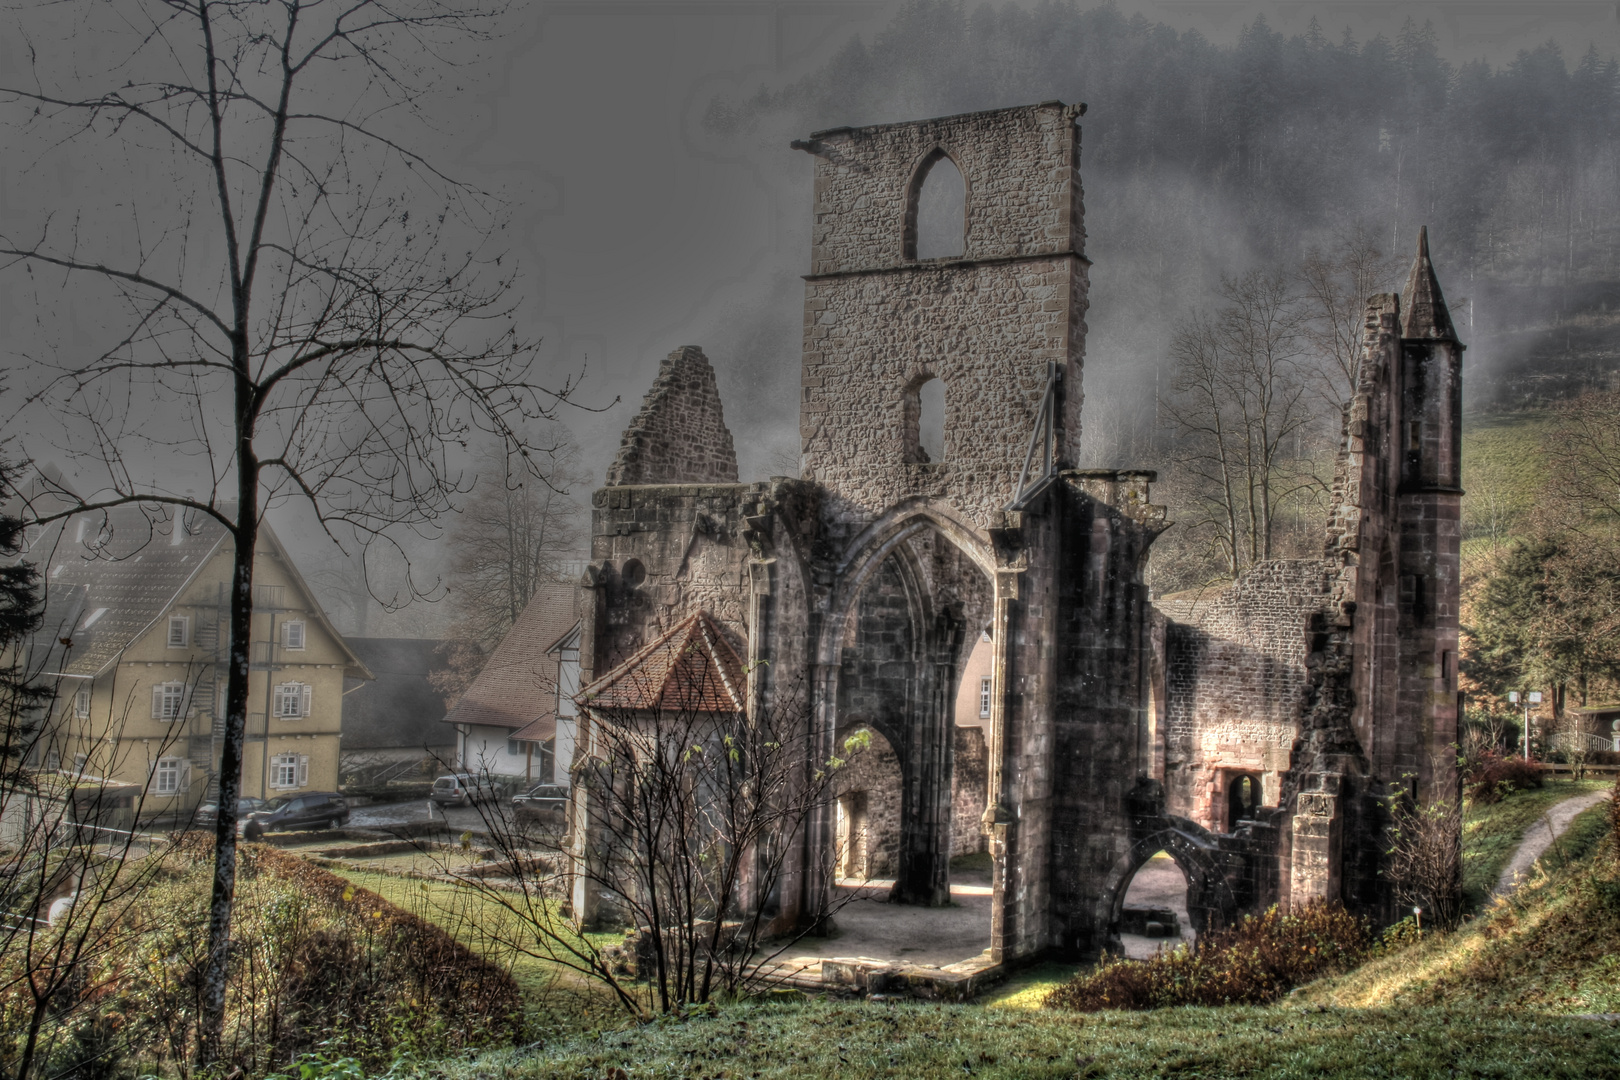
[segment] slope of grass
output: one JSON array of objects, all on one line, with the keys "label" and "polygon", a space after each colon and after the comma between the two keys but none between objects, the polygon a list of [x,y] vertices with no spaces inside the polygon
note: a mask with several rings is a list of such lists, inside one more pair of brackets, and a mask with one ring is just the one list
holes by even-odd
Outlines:
[{"label": "slope of grass", "polygon": [[1527,830],[1554,805],[1576,795],[1607,789],[1611,784],[1606,780],[1557,779],[1548,777],[1543,788],[1514,792],[1496,804],[1470,804],[1465,815],[1463,830],[1463,863],[1465,910],[1477,911],[1484,905],[1503,871],[1522,841]]},{"label": "slope of grass", "polygon": [[822,1002],[741,1004],[627,1030],[576,1038],[553,1046],[489,1053],[470,1060],[434,1063],[434,1080],[542,1080],[662,1077],[857,1080],[882,1077],[1047,1080],[1086,1078],[1230,1077],[1265,1078],[1436,1077],[1559,1078],[1620,1076],[1620,1035],[1607,1023],[1543,1015],[1412,1010],[1371,1011],[1288,1007],[1166,1010],[1154,1013],[1073,1014],[917,1004]]},{"label": "slope of grass", "polygon": [[1465,418],[1462,451],[1463,516],[1464,536],[1476,544],[1505,543],[1514,536],[1538,499],[1545,484],[1545,458],[1540,445],[1553,421],[1549,414],[1539,412]]},{"label": "slope of grass", "polygon": [[1613,948],[1620,935],[1620,869],[1608,823],[1609,806],[1605,803],[1582,813],[1538,864],[1536,873],[1508,899],[1500,900],[1456,933],[1436,936],[1368,963],[1356,971],[1303,988],[1292,1000],[1339,1007],[1495,1009],[1541,1013],[1620,1013],[1620,957]]}]

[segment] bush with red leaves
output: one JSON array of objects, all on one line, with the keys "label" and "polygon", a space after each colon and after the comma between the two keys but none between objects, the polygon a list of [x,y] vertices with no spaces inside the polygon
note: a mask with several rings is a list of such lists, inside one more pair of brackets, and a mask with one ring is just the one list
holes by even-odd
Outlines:
[{"label": "bush with red leaves", "polygon": [[1516,756],[1500,756],[1492,752],[1486,752],[1470,765],[1465,776],[1469,795],[1476,803],[1495,803],[1515,791],[1543,787],[1543,776],[1536,764]]},{"label": "bush with red leaves", "polygon": [[1319,976],[1354,966],[1366,956],[1375,941],[1368,926],[1336,903],[1312,902],[1296,914],[1285,914],[1275,907],[1258,916],[1246,916],[1232,928],[1205,933],[1196,947],[1161,952],[1148,961],[1106,960],[1091,973],[1082,974],[1048,994],[1044,1006],[1090,1013],[1107,1009],[1144,1010],[1185,1005],[1258,1004],[1273,1001],[1294,987]]}]

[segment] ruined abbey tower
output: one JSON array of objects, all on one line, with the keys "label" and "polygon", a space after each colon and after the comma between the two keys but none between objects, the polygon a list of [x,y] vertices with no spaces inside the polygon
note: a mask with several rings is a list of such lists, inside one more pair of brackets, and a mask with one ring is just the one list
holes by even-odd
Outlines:
[{"label": "ruined abbey tower", "polygon": [[[1148,856],[1166,850],[1187,874],[1193,917],[1206,923],[1274,903],[1328,896],[1382,920],[1393,904],[1378,874],[1386,798],[1455,792],[1448,748],[1455,735],[1461,350],[1424,248],[1405,293],[1369,299],[1360,389],[1345,426],[1331,520],[1320,559],[1266,562],[1223,590],[1152,603],[1142,575],[1153,540],[1171,524],[1150,499],[1151,472],[1077,470],[1088,279],[1080,172],[1080,107],[1051,102],[963,116],[820,132],[795,145],[814,161],[813,233],[805,289],[801,404],[802,478],[741,483],[709,361],[692,345],[670,354],[594,505],[581,656],[582,684],[616,675],[700,611],[727,635],[746,675],[745,708],[761,708],[791,680],[808,690],[808,722],[828,755],[849,731],[869,729],[897,770],[885,844],[898,903],[947,903],[951,854],[985,847],[994,861],[992,959],[999,964],[1050,952],[1093,956],[1116,941],[1125,887]],[[949,158],[966,187],[961,254],[918,259],[918,198],[930,169]],[[808,918],[831,885],[844,810],[830,807],[807,828],[781,917]],[[982,743],[964,738],[953,712],[970,649],[988,647]],[[926,394],[943,384],[943,443],[930,454],[921,429]]]}]

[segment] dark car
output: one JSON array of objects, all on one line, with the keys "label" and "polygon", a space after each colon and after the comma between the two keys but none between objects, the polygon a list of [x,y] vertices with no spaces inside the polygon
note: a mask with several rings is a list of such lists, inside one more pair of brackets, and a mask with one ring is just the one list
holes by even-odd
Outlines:
[{"label": "dark car", "polygon": [[566,786],[543,783],[513,797],[511,801],[517,820],[559,825],[566,821],[569,798],[569,790]]},{"label": "dark car", "polygon": [[347,824],[349,817],[349,807],[343,795],[330,791],[283,796],[270,800],[259,809],[241,819],[239,833],[249,839],[256,839],[268,832],[320,828],[340,828]]},{"label": "dark car", "polygon": [[[192,820],[193,827],[202,828],[210,828],[217,824],[218,816],[218,802],[208,802],[198,805]],[[264,800],[252,797],[242,797],[237,800],[237,816],[239,821],[264,806]]]}]

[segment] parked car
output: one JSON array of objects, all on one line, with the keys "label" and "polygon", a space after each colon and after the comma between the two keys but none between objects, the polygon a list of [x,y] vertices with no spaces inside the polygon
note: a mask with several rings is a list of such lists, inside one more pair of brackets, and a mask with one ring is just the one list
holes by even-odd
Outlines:
[{"label": "parked car", "polygon": [[[191,823],[194,828],[210,828],[216,825],[218,820],[218,802],[208,802],[198,805]],[[239,821],[263,807],[266,801],[259,798],[243,796],[237,800],[237,817]]]},{"label": "parked car", "polygon": [[238,828],[239,834],[251,840],[257,839],[268,832],[318,828],[340,828],[347,824],[349,817],[349,807],[343,795],[332,792],[318,792],[278,797],[267,802],[259,809],[241,819]]},{"label": "parked car", "polygon": [[570,790],[565,786],[543,782],[513,797],[511,801],[516,819],[521,822],[525,821],[557,825],[566,822]]},{"label": "parked car", "polygon": [[438,805],[468,806],[476,803],[489,801],[496,793],[489,776],[469,773],[455,773],[436,777],[430,798]]}]

